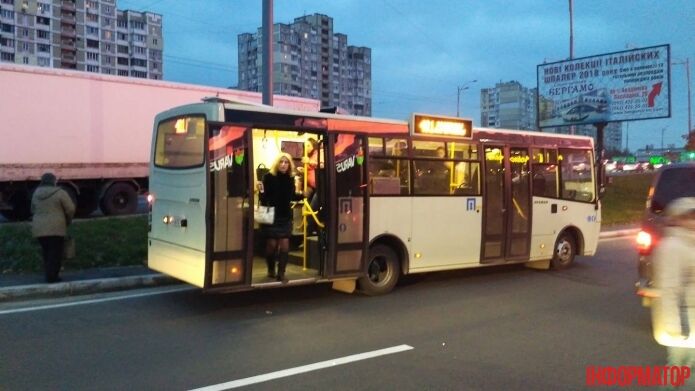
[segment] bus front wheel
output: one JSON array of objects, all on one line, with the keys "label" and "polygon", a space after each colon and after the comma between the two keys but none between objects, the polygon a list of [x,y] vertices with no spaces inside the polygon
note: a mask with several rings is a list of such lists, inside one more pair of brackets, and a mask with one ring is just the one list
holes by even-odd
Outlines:
[{"label": "bus front wheel", "polygon": [[401,273],[399,260],[394,250],[387,246],[383,245],[376,245],[369,250],[367,265],[367,274],[359,279],[359,286],[362,293],[371,296],[379,295],[389,293],[395,286]]},{"label": "bus front wheel", "polygon": [[560,235],[557,240],[554,249],[554,254],[551,263],[552,269],[561,270],[569,268],[573,264],[577,251],[576,241],[572,235],[566,232]]}]

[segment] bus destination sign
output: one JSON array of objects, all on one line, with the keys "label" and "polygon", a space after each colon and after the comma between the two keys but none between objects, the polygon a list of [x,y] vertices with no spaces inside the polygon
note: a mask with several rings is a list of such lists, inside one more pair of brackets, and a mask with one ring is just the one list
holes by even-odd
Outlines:
[{"label": "bus destination sign", "polygon": [[412,123],[411,124],[411,134],[446,136],[454,136],[471,138],[472,134],[472,120],[452,117],[444,117],[418,114],[414,114]]}]

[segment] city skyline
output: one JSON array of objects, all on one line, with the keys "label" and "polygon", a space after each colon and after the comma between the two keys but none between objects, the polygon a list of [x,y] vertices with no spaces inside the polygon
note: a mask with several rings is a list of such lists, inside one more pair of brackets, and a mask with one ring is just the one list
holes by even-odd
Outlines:
[{"label": "city skyline", "polygon": [[[471,118],[478,127],[480,118],[480,89],[494,87],[495,83],[515,80],[529,88],[536,87],[536,68],[539,64],[567,59],[569,55],[569,15],[567,2],[535,1],[504,2],[442,1],[423,2],[383,0],[373,2],[364,0],[322,2],[302,0],[290,2],[275,2],[274,23],[289,23],[296,17],[320,12],[333,18],[336,31],[349,35],[351,44],[373,48],[373,116],[406,120],[413,111],[455,116],[457,107],[457,88],[476,79],[460,96],[461,116]],[[165,80],[228,87],[237,85],[237,52],[236,37],[239,33],[255,31],[261,24],[261,1],[241,0],[237,1],[205,0],[200,7],[192,9],[189,4],[170,0],[118,0],[118,9],[145,10],[162,14],[164,18],[165,62]],[[688,19],[695,11],[695,3],[683,0],[660,3],[645,0],[604,2],[574,0],[574,57],[584,57],[639,47],[670,44],[672,62],[680,62],[689,56],[692,70],[695,59],[695,45]],[[663,128],[665,145],[683,146],[684,141],[679,137],[687,131],[687,93],[685,69],[684,65],[672,65],[671,70],[671,118],[630,122],[629,128],[629,148],[633,151],[649,143],[659,148]]]}]

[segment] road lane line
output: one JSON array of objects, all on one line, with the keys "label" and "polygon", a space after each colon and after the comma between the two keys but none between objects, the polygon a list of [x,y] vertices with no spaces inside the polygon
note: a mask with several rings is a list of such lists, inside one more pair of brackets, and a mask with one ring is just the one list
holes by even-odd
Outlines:
[{"label": "road lane line", "polygon": [[0,315],[12,314],[17,313],[36,311],[68,307],[89,304],[93,304],[119,300],[145,297],[178,292],[196,289],[198,288],[190,286],[184,286],[153,292],[149,292],[105,298],[79,301],[66,303],[55,304],[5,310],[0,310]]},{"label": "road lane line", "polygon": [[407,351],[415,348],[406,344],[387,348],[348,356],[292,368],[255,376],[204,387],[191,390],[189,391],[222,391],[281,378],[317,370],[336,366],[377,357]]}]

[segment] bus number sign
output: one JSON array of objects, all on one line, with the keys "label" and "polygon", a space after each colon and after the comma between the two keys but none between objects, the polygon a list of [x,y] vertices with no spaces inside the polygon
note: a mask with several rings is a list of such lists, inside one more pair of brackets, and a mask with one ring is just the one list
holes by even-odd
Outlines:
[{"label": "bus number sign", "polygon": [[412,124],[412,134],[454,136],[470,138],[472,134],[472,121],[467,119],[448,117],[438,117],[426,115],[414,114]]}]

